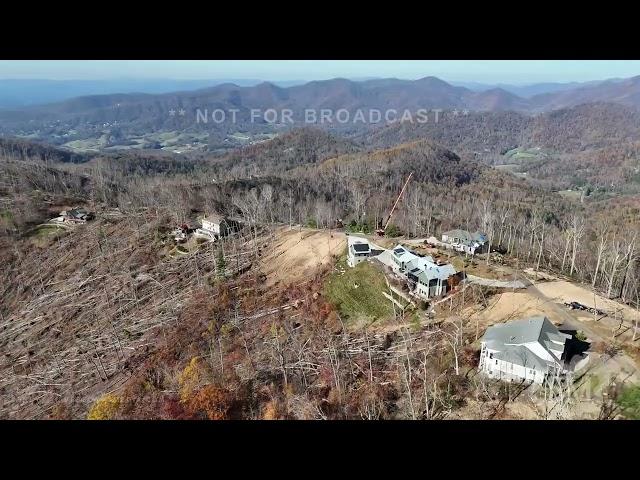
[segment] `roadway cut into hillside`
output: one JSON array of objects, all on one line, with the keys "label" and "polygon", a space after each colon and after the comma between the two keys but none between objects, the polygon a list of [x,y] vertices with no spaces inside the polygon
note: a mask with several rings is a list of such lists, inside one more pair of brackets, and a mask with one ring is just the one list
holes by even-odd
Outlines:
[{"label": "roadway cut into hillside", "polygon": [[[640,316],[640,312],[615,300],[605,298],[585,286],[562,280],[535,282],[535,283],[519,291],[507,291],[493,296],[487,308],[477,314],[487,326],[500,322],[536,315],[546,315],[557,324],[567,322],[583,330],[597,340],[616,340],[620,342],[632,341],[633,335],[633,327]],[[606,317],[579,310],[570,310],[563,303],[576,301],[588,307],[595,307],[606,312]]]}]

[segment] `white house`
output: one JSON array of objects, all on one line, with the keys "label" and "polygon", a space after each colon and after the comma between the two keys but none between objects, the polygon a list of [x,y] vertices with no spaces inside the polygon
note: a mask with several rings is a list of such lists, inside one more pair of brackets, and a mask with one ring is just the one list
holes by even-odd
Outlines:
[{"label": "white house", "polygon": [[431,256],[418,256],[401,245],[397,245],[392,251],[391,257],[396,265],[398,270],[406,275],[414,289],[414,294],[421,298],[426,299],[446,294],[448,290],[449,284],[448,279],[457,273],[455,269],[451,264],[438,265]]},{"label": "white house", "polygon": [[481,348],[479,369],[490,377],[510,381],[529,381],[534,383],[541,384],[551,375],[559,374],[564,375],[567,371],[564,356],[566,339],[571,339],[571,335],[561,333],[546,317],[538,316],[495,325],[488,328],[481,342]]},{"label": "white house", "polygon": [[358,264],[367,259],[371,254],[371,247],[366,239],[350,235],[348,238],[348,257],[347,262],[350,267],[354,267]]},{"label": "white house", "polygon": [[61,219],[62,223],[66,223],[83,224],[90,220],[94,219],[94,214],[81,207],[76,207],[70,210],[60,212],[60,217],[57,217],[56,220]]},{"label": "white house", "polygon": [[451,264],[441,265],[432,264],[417,272],[409,272],[408,275],[411,280],[415,274],[415,291],[416,295],[426,300],[430,298],[445,295],[449,288],[449,278],[456,274],[455,268]]},{"label": "white house", "polygon": [[200,219],[202,226],[195,231],[195,234],[200,236],[207,237],[214,240],[218,237],[227,233],[227,221],[223,216],[216,214],[209,214]]},{"label": "white house", "polygon": [[399,243],[392,251],[392,259],[398,268],[401,272],[405,272],[407,265],[411,262],[417,261],[421,258],[401,245]]},{"label": "white house", "polygon": [[442,233],[442,242],[447,244],[457,251],[468,253],[472,255],[476,253],[482,253],[486,248],[488,241],[487,236],[479,232],[471,233],[465,230],[457,229]]}]

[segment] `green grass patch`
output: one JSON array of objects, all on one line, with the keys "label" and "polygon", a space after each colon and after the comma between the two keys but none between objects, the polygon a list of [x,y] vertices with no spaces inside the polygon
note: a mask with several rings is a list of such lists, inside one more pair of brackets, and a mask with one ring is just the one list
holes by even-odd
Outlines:
[{"label": "green grass patch", "polygon": [[589,387],[591,391],[591,392],[595,392],[601,385],[601,380],[599,376],[595,375],[591,375],[589,378]]},{"label": "green grass patch", "polygon": [[524,151],[522,152],[518,152],[511,156],[511,158],[517,159],[526,158],[536,158],[538,155]]},{"label": "green grass patch", "polygon": [[385,235],[392,238],[401,236],[404,234],[400,228],[392,224],[391,224],[386,228],[385,233]]},{"label": "green grass patch", "polygon": [[105,139],[101,137],[99,138],[89,138],[81,140],[75,140],[65,143],[63,146],[75,151],[81,152],[98,151],[103,148],[106,144]]},{"label": "green grass patch", "polygon": [[506,171],[514,173],[521,166],[518,164],[502,164],[498,165],[494,165],[494,168],[498,170]]},{"label": "green grass patch", "polygon": [[0,211],[0,226],[4,227],[5,228],[9,228],[13,223],[13,217],[14,219],[12,212],[8,210],[3,210],[5,211]]},{"label": "green grass patch", "polygon": [[[393,317],[393,311],[390,301],[383,296],[381,292],[387,292],[388,290],[383,273],[367,262],[362,262],[354,268],[348,267],[346,263],[346,254],[338,262],[338,271],[332,273],[325,285],[324,292],[329,301],[334,304],[342,316],[349,322],[367,321],[368,323]],[[343,269],[345,273],[340,273]]]},{"label": "green grass patch", "polygon": [[229,135],[229,137],[234,139],[242,141],[246,141],[250,140],[251,136],[245,133],[237,132],[236,133]]},{"label": "green grass patch", "polygon": [[66,234],[66,230],[63,228],[54,226],[44,225],[35,228],[27,234],[31,242],[40,247],[46,247],[53,241],[61,237]]},{"label": "green grass patch", "polygon": [[360,233],[369,234],[374,231],[374,225],[368,221],[364,221],[359,223],[353,220],[344,228],[350,233]]},{"label": "green grass patch", "polygon": [[529,149],[518,147],[508,151],[503,155],[508,158],[515,159],[524,159],[535,158],[541,156],[543,156],[546,152],[541,149],[537,148],[529,148]]},{"label": "green grass patch", "polygon": [[420,313],[416,310],[411,310],[405,315],[407,315],[406,319],[410,322],[411,327],[410,328],[414,331],[418,332],[421,328],[421,324],[422,320],[421,321]]},{"label": "green grass patch", "polygon": [[179,136],[179,132],[175,131],[162,131],[164,132],[159,132],[152,134],[146,135],[142,137],[149,141],[157,142],[161,143],[174,141]]},{"label": "green grass patch", "polygon": [[624,416],[628,419],[632,419],[636,420],[640,419],[640,386],[630,386],[625,388],[616,400],[618,404],[621,408]]},{"label": "green grass patch", "polygon": [[504,153],[505,158],[506,157],[510,157],[512,156],[519,151],[521,150],[519,149],[521,148],[517,147],[512,149]]},{"label": "green grass patch", "polygon": [[578,190],[561,190],[563,191],[558,191],[557,193],[565,198],[572,200],[580,200],[581,196],[582,196],[582,192]]},{"label": "green grass patch", "polygon": [[65,231],[63,227],[50,226],[42,226],[35,228],[31,235],[32,237],[39,238],[46,238],[64,233]]}]

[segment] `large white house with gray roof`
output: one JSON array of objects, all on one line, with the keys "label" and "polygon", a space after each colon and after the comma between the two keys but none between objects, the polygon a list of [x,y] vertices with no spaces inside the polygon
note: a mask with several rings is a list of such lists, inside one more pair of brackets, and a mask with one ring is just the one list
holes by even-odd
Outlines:
[{"label": "large white house with gray roof", "polygon": [[442,242],[451,246],[453,249],[473,255],[477,253],[482,253],[486,248],[488,241],[487,236],[479,232],[471,233],[465,230],[456,229],[442,233]]},{"label": "large white house with gray roof", "polygon": [[[415,291],[418,296],[427,299],[434,297],[443,295],[447,293],[449,286],[448,279],[456,274],[455,268],[450,264],[442,265],[438,265],[432,264],[432,265],[420,271],[415,276],[415,283],[416,281]],[[414,272],[409,272],[408,277],[413,280]]]},{"label": "large white house with gray roof", "polygon": [[510,381],[529,381],[534,383],[541,384],[551,375],[558,373],[563,374],[567,372],[564,357],[566,341],[572,336],[562,333],[545,316],[537,316],[495,325],[488,328],[481,342],[480,370],[490,377]]},{"label": "large white house with gray roof", "polygon": [[415,295],[425,300],[446,294],[449,288],[449,278],[456,275],[456,270],[452,265],[448,264],[441,265],[436,263],[432,257],[428,256],[421,256],[417,255],[401,245],[397,245],[392,251],[392,258],[397,267],[398,271],[406,275]]},{"label": "large white house with gray roof", "polygon": [[[392,251],[392,258],[394,262],[397,266],[400,271],[403,272],[405,271],[408,264],[412,262],[418,261],[421,257],[420,257],[401,245],[399,243]],[[432,260],[431,257],[427,257]]]}]

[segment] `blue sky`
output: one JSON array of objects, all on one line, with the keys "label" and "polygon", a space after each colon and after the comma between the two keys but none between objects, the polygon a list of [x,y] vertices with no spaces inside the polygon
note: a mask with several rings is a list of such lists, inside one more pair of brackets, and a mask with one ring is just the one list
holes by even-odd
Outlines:
[{"label": "blue sky", "polygon": [[227,60],[221,61],[167,60],[159,61],[121,60],[82,60],[10,61],[0,60],[0,78],[27,79],[104,79],[127,78],[216,79],[257,79],[275,81],[298,80],[318,80],[339,77],[353,78],[374,77],[391,77],[413,79],[429,76],[436,76],[448,81],[472,81],[494,83],[518,83],[587,81],[640,75],[640,61],[554,60],[479,60],[383,61],[361,60]]}]

